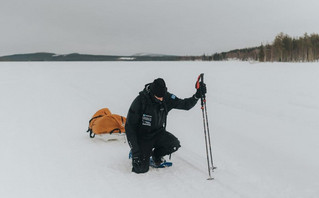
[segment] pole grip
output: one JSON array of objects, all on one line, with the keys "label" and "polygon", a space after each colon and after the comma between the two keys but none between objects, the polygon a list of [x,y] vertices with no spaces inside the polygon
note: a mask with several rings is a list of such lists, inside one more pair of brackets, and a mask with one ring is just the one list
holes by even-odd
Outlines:
[{"label": "pole grip", "polygon": [[202,73],[200,74],[201,80],[201,82],[204,83],[204,73]]},{"label": "pole grip", "polygon": [[203,109],[204,107],[205,95],[202,95],[202,93],[200,87],[200,83],[204,83],[204,73],[201,73],[198,77],[196,82],[195,87],[197,90],[200,89],[201,107]]},{"label": "pole grip", "polygon": [[[201,82],[203,85],[204,81],[204,73],[201,73],[198,77],[196,84],[196,89],[199,89],[200,87]],[[201,103],[203,107],[203,103],[205,100],[205,95],[203,95],[201,91],[200,89]]]}]

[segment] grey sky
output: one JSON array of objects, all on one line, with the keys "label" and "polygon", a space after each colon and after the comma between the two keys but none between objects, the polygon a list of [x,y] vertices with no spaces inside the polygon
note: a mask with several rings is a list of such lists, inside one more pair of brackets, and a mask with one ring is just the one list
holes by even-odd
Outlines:
[{"label": "grey sky", "polygon": [[77,52],[90,54],[131,55],[137,53],[156,53],[182,55],[200,55],[204,53],[208,54],[235,49],[260,45],[260,43],[272,42],[274,38],[280,31],[293,36],[302,36],[305,32],[312,33],[319,33],[319,0],[313,0],[0,0],[0,55],[35,52],[51,52],[62,54]]}]

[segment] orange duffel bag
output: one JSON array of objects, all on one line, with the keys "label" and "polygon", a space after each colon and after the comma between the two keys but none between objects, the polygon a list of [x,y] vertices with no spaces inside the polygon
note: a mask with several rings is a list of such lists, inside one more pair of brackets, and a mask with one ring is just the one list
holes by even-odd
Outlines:
[{"label": "orange duffel bag", "polygon": [[89,122],[89,126],[87,132],[90,132],[90,138],[94,138],[96,134],[104,134],[121,133],[125,133],[125,126],[126,118],[122,116],[116,114],[112,114],[108,108],[103,108],[95,113],[92,118]]}]

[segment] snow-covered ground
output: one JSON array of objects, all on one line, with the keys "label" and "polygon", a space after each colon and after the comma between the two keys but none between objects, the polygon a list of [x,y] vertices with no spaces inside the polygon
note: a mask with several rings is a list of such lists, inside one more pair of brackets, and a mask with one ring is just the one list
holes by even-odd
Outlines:
[{"label": "snow-covered ground", "polygon": [[[140,197],[168,197],[267,198],[297,198],[319,198],[319,161],[318,157],[319,151],[319,63],[259,63],[253,64],[246,62],[39,62],[15,63],[1,62],[0,67],[0,198],[30,197],[35,198],[59,198]],[[130,104],[145,84],[158,77],[163,77],[166,81],[169,91],[181,98],[188,97],[195,93],[194,84],[199,73],[204,73],[208,89],[207,98],[208,115],[212,139],[214,162],[218,168],[213,174],[214,180],[208,182],[208,178],[201,109],[199,103],[189,111],[172,110],[169,115],[167,129],[180,139],[182,146],[178,152],[172,155],[173,167],[162,169],[151,169],[148,173],[139,175],[131,173],[131,164],[128,158],[129,147],[120,136],[117,141],[106,141],[106,137],[90,139],[86,131],[89,119],[99,108],[108,107],[114,113],[126,116]]]}]

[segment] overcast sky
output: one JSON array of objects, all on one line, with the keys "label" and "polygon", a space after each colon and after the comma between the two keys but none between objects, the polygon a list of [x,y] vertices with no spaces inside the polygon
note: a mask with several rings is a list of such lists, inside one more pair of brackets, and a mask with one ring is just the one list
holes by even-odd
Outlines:
[{"label": "overcast sky", "polygon": [[200,55],[204,53],[209,54],[240,48],[257,46],[262,43],[271,43],[276,35],[281,32],[294,36],[302,36],[305,32],[312,33],[319,33],[319,0],[313,0],[0,0],[0,56],[19,53],[46,52],[51,52],[59,54],[78,53],[120,55],[131,55],[137,53],[151,53],[181,55]]}]

